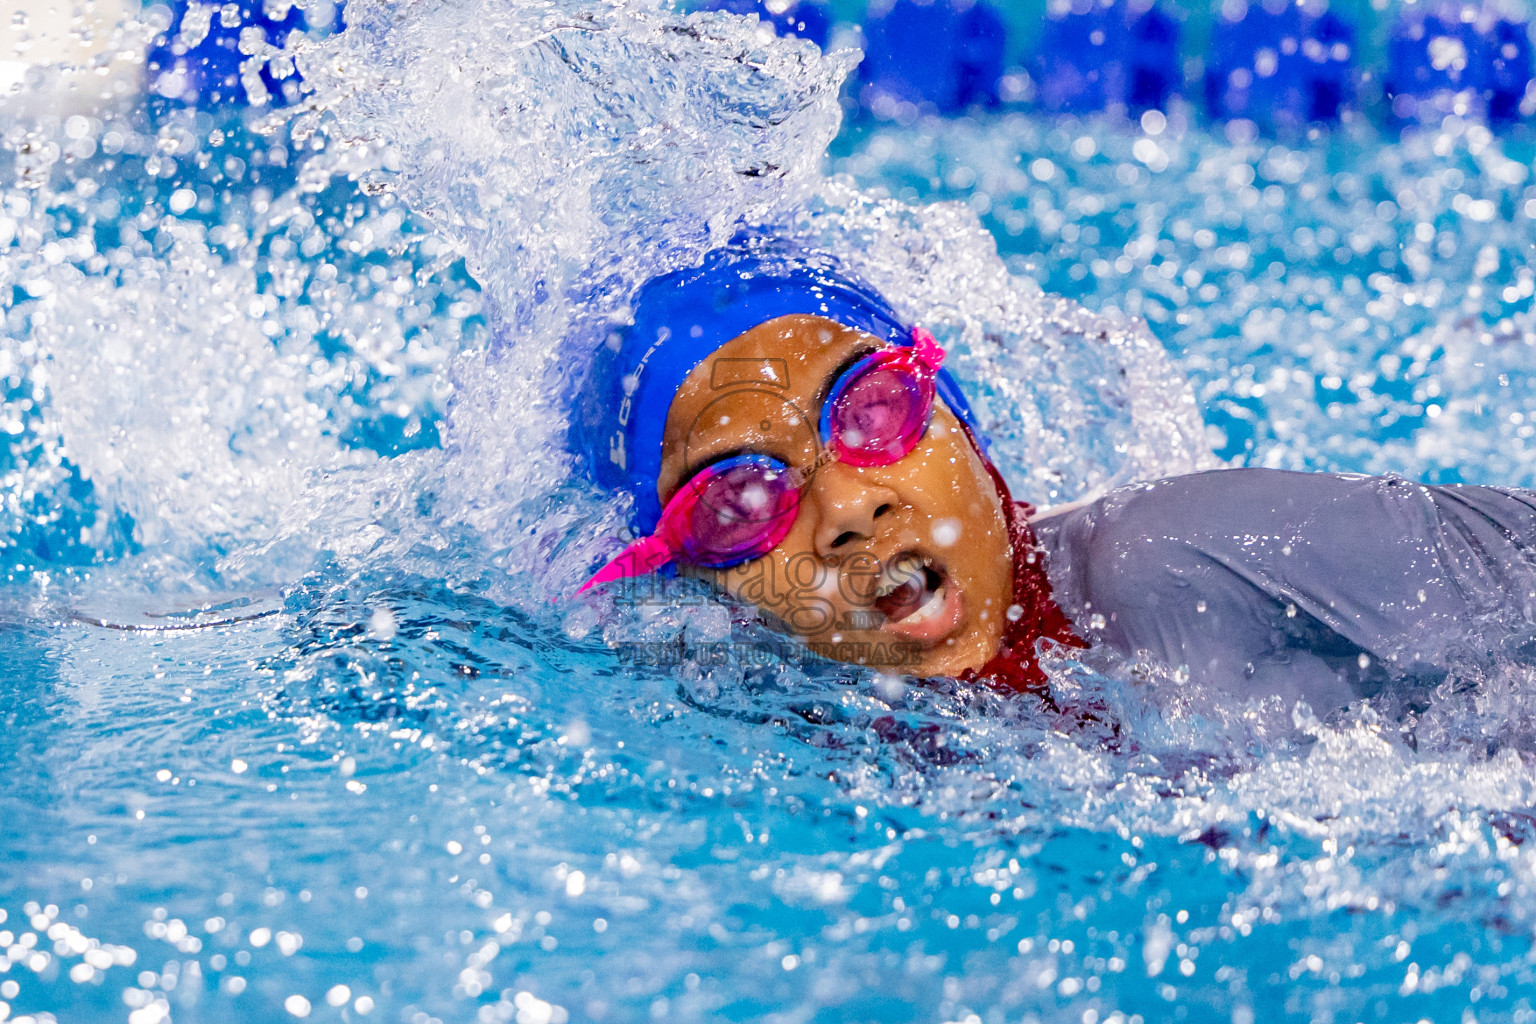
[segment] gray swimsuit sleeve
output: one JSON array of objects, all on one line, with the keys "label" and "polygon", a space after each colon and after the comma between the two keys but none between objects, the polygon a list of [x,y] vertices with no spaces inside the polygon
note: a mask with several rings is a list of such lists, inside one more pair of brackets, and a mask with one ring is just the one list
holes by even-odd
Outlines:
[{"label": "gray swimsuit sleeve", "polygon": [[1244,693],[1304,698],[1320,709],[1346,703],[1394,679],[1439,680],[1455,656],[1486,652],[1527,630],[1536,613],[1536,494],[1488,487],[1429,487],[1398,478],[1225,469],[1118,490],[1086,506],[1034,521],[1055,598],[1089,639],[1186,669],[1197,681]]}]

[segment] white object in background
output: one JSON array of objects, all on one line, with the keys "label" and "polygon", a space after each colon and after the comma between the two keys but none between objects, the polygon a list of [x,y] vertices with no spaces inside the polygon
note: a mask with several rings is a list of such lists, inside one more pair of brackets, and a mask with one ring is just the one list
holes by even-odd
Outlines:
[{"label": "white object in background", "polygon": [[[70,114],[94,109],[113,98],[137,90],[142,71],[142,46],[137,39],[128,39],[122,30],[140,7],[138,0],[0,0],[0,109],[11,112]],[[58,72],[43,90],[34,93],[23,86],[32,68],[57,64]]]}]

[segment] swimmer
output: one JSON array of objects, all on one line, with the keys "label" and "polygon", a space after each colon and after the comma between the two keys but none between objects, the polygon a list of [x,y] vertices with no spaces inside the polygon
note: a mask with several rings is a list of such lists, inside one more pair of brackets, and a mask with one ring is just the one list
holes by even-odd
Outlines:
[{"label": "swimmer", "polygon": [[1397,478],[1255,469],[1221,469],[1122,488],[1097,499],[1042,512],[1012,498],[960,389],[943,368],[944,351],[924,328],[902,322],[883,299],[825,255],[759,239],[716,250],[699,267],[652,280],[636,297],[634,323],[599,353],[580,426],[598,482],[633,495],[638,536],[580,588],[637,582],[660,569],[704,578],[827,656],[917,677],[953,676],[1043,693],[1042,641],[1070,647],[1104,646],[1243,696],[1275,694],[1329,710],[1397,683],[1434,684],[1457,659],[1511,649],[1536,631],[1536,492],[1476,486],[1434,487]]}]

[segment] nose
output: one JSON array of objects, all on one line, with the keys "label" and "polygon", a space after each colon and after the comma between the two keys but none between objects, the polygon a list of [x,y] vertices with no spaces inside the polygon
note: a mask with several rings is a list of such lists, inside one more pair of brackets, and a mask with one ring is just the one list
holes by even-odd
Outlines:
[{"label": "nose", "polygon": [[897,508],[900,499],[895,491],[869,478],[866,472],[834,463],[818,472],[809,494],[819,514],[814,541],[818,555],[824,559],[854,548],[855,544],[872,542],[881,520]]}]

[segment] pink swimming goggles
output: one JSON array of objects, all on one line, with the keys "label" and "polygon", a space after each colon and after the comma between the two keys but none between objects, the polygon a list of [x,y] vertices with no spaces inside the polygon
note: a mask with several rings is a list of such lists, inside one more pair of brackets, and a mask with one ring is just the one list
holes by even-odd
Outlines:
[{"label": "pink swimming goggles", "polygon": [[833,460],[857,467],[891,465],[910,453],[925,434],[933,412],[937,375],[946,353],[927,330],[913,327],[911,347],[889,346],[860,359],[837,378],[823,406],[818,430],[825,449],[807,470],[796,469],[769,455],[752,453],[737,455],[710,464],[696,474],[667,502],[654,533],[633,542],[581,586],[578,594],[596,585],[653,572],[674,561],[716,569],[728,568],[765,555],[784,539],[797,517],[802,491],[816,470]]}]

